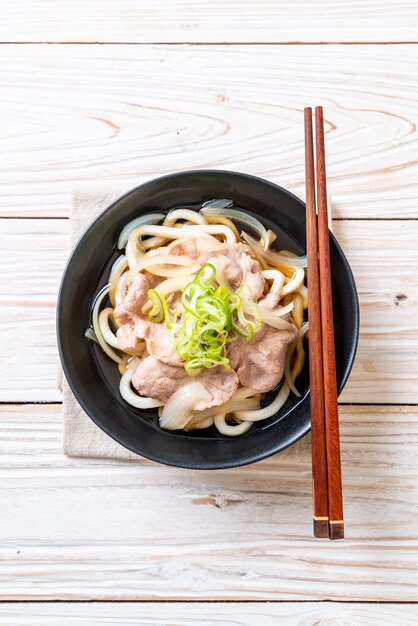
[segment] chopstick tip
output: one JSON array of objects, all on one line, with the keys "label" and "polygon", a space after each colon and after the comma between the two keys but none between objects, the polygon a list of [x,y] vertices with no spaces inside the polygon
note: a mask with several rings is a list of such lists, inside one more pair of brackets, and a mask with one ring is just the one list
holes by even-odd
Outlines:
[{"label": "chopstick tip", "polygon": [[341,519],[340,521],[330,521],[329,530],[329,538],[332,540],[336,540],[345,538],[344,537],[344,523]]},{"label": "chopstick tip", "polygon": [[329,536],[329,532],[328,519],[315,519],[314,517],[313,522],[313,534],[315,538],[328,538]]}]

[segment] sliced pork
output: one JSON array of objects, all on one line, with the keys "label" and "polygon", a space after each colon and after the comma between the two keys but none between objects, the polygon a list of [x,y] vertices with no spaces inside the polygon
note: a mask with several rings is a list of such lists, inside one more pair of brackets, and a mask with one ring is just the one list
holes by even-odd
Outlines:
[{"label": "sliced pork", "polygon": [[128,323],[128,324],[123,325],[118,329],[116,333],[118,348],[122,350],[130,350],[135,349],[138,343],[139,339],[135,331],[135,328]]},{"label": "sliced pork", "polygon": [[242,337],[228,344],[227,355],[233,368],[237,373],[240,383],[245,386],[264,392],[270,391],[279,383],[283,376],[287,350],[290,343],[296,339],[297,333],[296,327],[292,325],[290,330],[279,330],[266,324],[256,333],[251,342]]},{"label": "sliced pork", "polygon": [[169,256],[170,255],[185,256],[196,260],[199,254],[197,249],[196,240],[194,239],[180,239],[174,241],[167,246]]},{"label": "sliced pork", "polygon": [[133,279],[128,286],[127,292],[121,304],[115,308],[114,313],[115,319],[119,326],[117,333],[118,347],[123,350],[136,347],[138,340],[142,339],[146,340],[148,352],[156,358],[170,365],[182,365],[182,361],[176,352],[172,343],[171,334],[164,323],[151,323],[146,316],[142,314],[142,307],[146,303],[148,290],[154,287],[159,281],[158,277],[139,273]]},{"label": "sliced pork", "polygon": [[132,378],[132,384],[141,395],[166,402],[176,391],[192,382],[200,382],[210,394],[210,400],[200,401],[194,409],[199,410],[223,404],[231,398],[238,386],[238,377],[234,371],[226,370],[222,365],[209,369],[204,369],[200,375],[191,378],[185,371],[183,367],[174,366],[163,363],[152,356],[148,356],[138,366]]},{"label": "sliced pork", "polygon": [[258,301],[263,293],[265,282],[259,263],[250,254],[250,249],[246,244],[239,243],[237,244],[225,244],[222,250],[211,252],[202,252],[198,258],[198,263],[202,264],[207,263],[211,263],[218,268],[217,258],[222,257],[226,257],[226,263],[224,263],[224,269],[225,277],[233,288],[236,289],[245,283],[250,287],[253,300]]},{"label": "sliced pork", "polygon": [[148,290],[154,287],[156,283],[155,277],[150,274],[145,275],[142,273],[137,273],[133,279],[127,282],[127,290],[122,302],[114,310],[114,317],[119,326],[130,324],[131,326],[135,325],[136,318],[142,316],[142,308],[147,300],[147,296]]},{"label": "sliced pork", "polygon": [[166,364],[176,366],[182,366],[184,362],[177,353],[174,347],[170,330],[166,326],[164,322],[160,323],[152,323],[147,320],[145,331],[143,336],[146,341],[147,349],[152,356]]},{"label": "sliced pork", "polygon": [[136,347],[138,339],[143,337],[142,332],[138,332],[137,325],[142,323],[142,308],[147,299],[147,291],[156,285],[155,277],[151,275],[146,276],[140,272],[130,281],[128,281],[126,294],[121,304],[115,307],[114,312],[114,318],[119,327],[117,333],[118,347],[122,350],[131,349]]},{"label": "sliced pork", "polygon": [[[184,363],[175,350],[171,333],[164,323],[151,323],[141,310],[147,299],[148,290],[156,286],[161,279],[149,274],[138,273],[128,284],[126,294],[122,302],[115,308],[114,315],[119,328],[117,332],[118,344],[121,349],[135,348],[139,340],[145,339],[149,356],[140,363],[133,377],[133,385],[143,395],[166,402],[176,391],[193,380],[201,382],[210,394],[211,400],[195,408],[201,409],[222,404],[232,396],[239,384],[265,392],[274,388],[282,379],[288,346],[296,337],[297,331],[293,324],[289,330],[278,330],[265,324],[250,342],[242,338],[227,344],[227,355],[231,363],[232,371],[227,370],[222,366],[203,370],[199,376],[191,378],[182,367]],[[198,253],[195,239],[172,242],[168,247],[170,254],[186,255],[197,260],[199,264],[209,263],[218,264],[231,287],[235,289],[245,284],[251,288],[252,296],[263,307],[271,311],[278,305],[279,297],[272,294],[263,297],[265,282],[259,263],[251,255],[250,248],[244,244],[225,244],[222,250]],[[172,313],[180,303],[179,294],[172,294],[167,300]]]},{"label": "sliced pork", "polygon": [[280,299],[280,295],[279,294],[275,294],[270,292],[265,296],[261,299],[259,300],[258,305],[266,309],[267,310],[271,311],[277,307],[278,307]]}]

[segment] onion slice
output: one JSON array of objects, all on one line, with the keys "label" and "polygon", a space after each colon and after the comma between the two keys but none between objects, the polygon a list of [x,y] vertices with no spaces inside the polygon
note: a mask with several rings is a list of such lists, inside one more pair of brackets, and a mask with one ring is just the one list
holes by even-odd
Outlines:
[{"label": "onion slice", "polygon": [[279,330],[288,330],[292,328],[292,325],[288,322],[282,319],[276,314],[270,311],[247,299],[243,299],[243,303],[245,312],[251,315],[254,315],[254,312],[257,313],[260,319],[267,324]]},{"label": "onion slice", "polygon": [[193,409],[201,402],[210,402],[212,398],[211,394],[207,390],[200,382],[193,382],[181,388],[173,394],[163,408],[160,419],[160,427],[167,430],[176,430],[183,429],[194,416]]},{"label": "onion slice", "polygon": [[219,215],[238,221],[242,224],[249,226],[254,229],[260,237],[261,242],[262,241],[264,250],[267,250],[270,240],[269,234],[261,222],[249,214],[239,210],[230,207],[220,208],[215,205],[209,205],[206,203],[202,207],[200,211],[201,215],[214,216]]},{"label": "onion slice", "polygon": [[288,283],[286,283],[282,289],[281,294],[283,296],[291,293],[299,289],[304,283],[305,273],[303,268],[298,267],[295,272],[293,276]]},{"label": "onion slice", "polygon": [[117,248],[121,249],[125,248],[128,241],[129,236],[133,230],[142,225],[149,224],[158,224],[158,222],[165,218],[165,214],[161,213],[154,213],[141,216],[127,223],[121,232],[118,239]]},{"label": "onion slice", "polygon": [[298,257],[299,256],[291,257],[286,255],[269,249],[265,250],[261,244],[255,239],[245,232],[242,232],[241,236],[252,249],[260,256],[275,265],[279,265],[292,268],[298,267],[303,268],[307,266],[307,262],[306,255]]},{"label": "onion slice", "polygon": [[294,303],[293,301],[291,302],[285,306],[279,307],[276,308],[271,311],[274,315],[276,315],[280,317],[292,312],[292,311],[294,307]]}]

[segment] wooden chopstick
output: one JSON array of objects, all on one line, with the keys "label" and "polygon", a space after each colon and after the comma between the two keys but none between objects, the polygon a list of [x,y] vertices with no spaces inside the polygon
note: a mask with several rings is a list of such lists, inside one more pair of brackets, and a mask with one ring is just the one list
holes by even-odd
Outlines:
[{"label": "wooden chopstick", "polygon": [[312,465],[313,512],[313,532],[315,537],[328,538],[329,530],[327,463],[325,425],[324,390],[323,372],[320,285],[318,254],[319,253],[315,194],[315,170],[313,144],[312,109],[308,107],[304,111],[305,143],[306,206],[306,226],[309,308],[308,306],[309,329],[309,357],[310,391],[311,435]]},{"label": "wooden chopstick", "polygon": [[[306,204],[306,226],[309,300],[309,343],[310,395],[312,446],[313,506],[313,525],[315,537],[344,538],[344,531],[340,451],[335,356],[333,312],[327,199],[323,115],[322,107],[315,107],[316,177],[313,148],[312,110],[308,107],[304,110],[305,144]],[[316,211],[316,203],[318,207],[318,217]]]},{"label": "wooden chopstick", "polygon": [[327,469],[328,487],[329,533],[330,539],[344,538],[343,506],[338,413],[333,311],[328,219],[324,135],[323,112],[322,107],[318,106],[315,110],[316,142],[318,229],[320,295],[321,307],[323,375]]}]

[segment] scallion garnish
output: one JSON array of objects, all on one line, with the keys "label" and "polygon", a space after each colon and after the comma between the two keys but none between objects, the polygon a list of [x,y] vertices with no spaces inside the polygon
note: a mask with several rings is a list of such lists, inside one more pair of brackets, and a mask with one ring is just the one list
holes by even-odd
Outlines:
[{"label": "scallion garnish", "polygon": [[221,365],[230,370],[230,364],[225,352],[226,344],[242,336],[250,341],[261,326],[261,320],[255,308],[251,311],[252,318],[248,319],[244,312],[242,295],[244,290],[249,291],[245,296],[246,303],[252,302],[251,291],[247,285],[242,286],[237,293],[232,293],[224,286],[219,286],[215,283],[216,269],[212,264],[206,263],[199,271],[193,281],[186,285],[181,294],[181,303],[171,316],[164,296],[154,289],[148,291],[148,295],[153,305],[148,317],[152,323],[159,323],[165,320],[166,326],[171,329],[175,350],[184,362],[184,368],[190,376],[196,375],[204,368],[210,368]]}]

